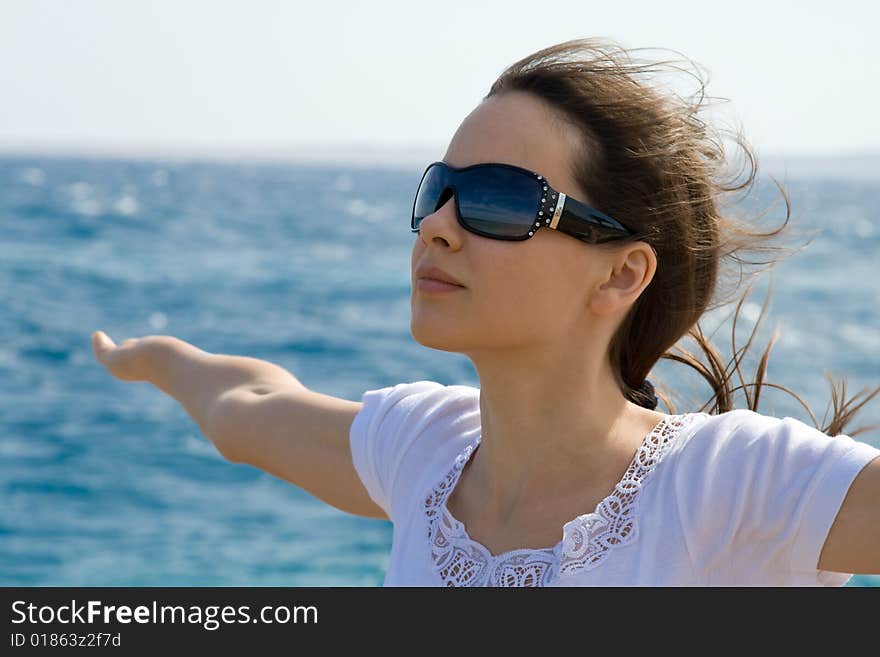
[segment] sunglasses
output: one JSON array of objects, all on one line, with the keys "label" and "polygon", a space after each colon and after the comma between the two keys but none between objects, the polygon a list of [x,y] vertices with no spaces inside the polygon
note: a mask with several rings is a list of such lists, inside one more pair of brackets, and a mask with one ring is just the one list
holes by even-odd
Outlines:
[{"label": "sunglasses", "polygon": [[487,238],[518,241],[528,239],[540,228],[545,226],[593,244],[622,239],[637,234],[611,217],[588,205],[552,188],[543,176],[524,168],[502,163],[482,163],[460,168],[452,167],[441,161],[429,165],[423,174],[414,199],[411,222],[412,232],[419,233],[421,221],[427,216],[435,212],[453,195],[458,222],[468,231]]}]

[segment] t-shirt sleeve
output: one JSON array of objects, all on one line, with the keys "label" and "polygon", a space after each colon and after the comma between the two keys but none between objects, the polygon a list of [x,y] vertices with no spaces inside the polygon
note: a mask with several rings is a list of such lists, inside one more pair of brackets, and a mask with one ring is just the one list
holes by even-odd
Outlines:
[{"label": "t-shirt sleeve", "polygon": [[698,440],[690,462],[690,486],[682,479],[679,483],[680,493],[695,496],[683,505],[685,529],[693,554],[698,555],[708,574],[709,584],[728,585],[744,584],[781,586],[790,585],[842,586],[853,574],[818,570],[817,565],[825,540],[851,484],[862,469],[880,454],[880,449],[844,434],[832,437],[792,417],[776,418],[741,409],[730,416],[742,420],[713,434],[705,432]]},{"label": "t-shirt sleeve", "polygon": [[[791,454],[787,469],[794,491],[800,494],[799,498],[785,502],[785,483],[777,499],[782,503],[778,513],[785,513],[790,507],[795,515],[794,533],[791,539],[789,566],[792,572],[815,575],[818,583],[830,585],[843,585],[852,573],[840,573],[817,570],[817,564],[827,536],[852,483],[863,468],[880,454],[880,449],[844,434],[832,437],[794,418],[785,417],[779,430],[784,451]],[[771,506],[771,520],[774,513]]]},{"label": "t-shirt sleeve", "polygon": [[355,417],[350,430],[350,444],[353,464],[369,495],[386,513],[392,522],[396,516],[395,509],[398,500],[407,493],[401,490],[411,478],[402,471],[428,461],[429,452],[419,454],[419,450],[431,450],[431,440],[441,439],[447,432],[456,430],[463,410],[470,409],[473,404],[468,391],[475,390],[464,386],[446,386],[436,381],[418,381],[403,383],[365,392],[362,397],[363,406]]}]

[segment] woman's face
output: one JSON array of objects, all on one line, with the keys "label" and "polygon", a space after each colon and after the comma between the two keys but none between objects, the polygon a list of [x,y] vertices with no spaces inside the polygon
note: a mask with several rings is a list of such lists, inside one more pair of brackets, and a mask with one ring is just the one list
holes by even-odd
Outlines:
[{"label": "woman's face", "polygon": [[[436,212],[424,218],[414,242],[412,256],[411,332],[418,343],[431,348],[474,355],[491,350],[533,346],[538,343],[590,337],[589,314],[584,312],[592,289],[609,265],[606,253],[588,243],[548,228],[538,229],[535,235],[524,241],[495,240],[471,233],[457,222],[452,196]],[[555,189],[589,203],[589,196],[575,185],[568,171],[572,146],[580,143],[579,134],[570,126],[555,120],[541,100],[523,92],[513,92],[486,99],[464,119],[451,141],[443,161],[456,168],[484,162],[508,163],[541,173]],[[449,294],[420,291],[415,272],[422,265],[439,267],[461,282],[465,287]]]}]

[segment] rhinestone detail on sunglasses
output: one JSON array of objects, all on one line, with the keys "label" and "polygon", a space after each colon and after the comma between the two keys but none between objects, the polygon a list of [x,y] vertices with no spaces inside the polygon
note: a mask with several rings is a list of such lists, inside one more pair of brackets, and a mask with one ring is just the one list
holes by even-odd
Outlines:
[{"label": "rhinestone detail on sunglasses", "polygon": [[[538,214],[539,217],[545,217],[545,212],[550,216],[555,215],[557,207],[553,206],[556,202],[556,193],[550,193],[551,198],[548,202],[546,192],[549,188],[543,184],[543,190],[545,194],[542,195],[541,204],[541,208]],[[540,227],[540,218],[534,225],[535,230]],[[545,224],[549,225],[551,222],[551,218],[545,218]],[[540,181],[543,181],[543,176],[536,174],[536,178]],[[535,231],[529,231],[529,236],[533,235]]]}]

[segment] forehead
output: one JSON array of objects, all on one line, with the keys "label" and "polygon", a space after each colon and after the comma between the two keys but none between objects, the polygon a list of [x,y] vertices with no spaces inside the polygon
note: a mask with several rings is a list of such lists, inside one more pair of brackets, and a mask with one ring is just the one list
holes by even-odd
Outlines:
[{"label": "forehead", "polygon": [[564,190],[571,185],[569,170],[572,144],[580,143],[576,128],[564,122],[539,98],[523,92],[508,92],[484,100],[464,119],[452,137],[443,161],[456,168],[484,162],[496,162],[515,165],[543,174],[551,184]]}]

